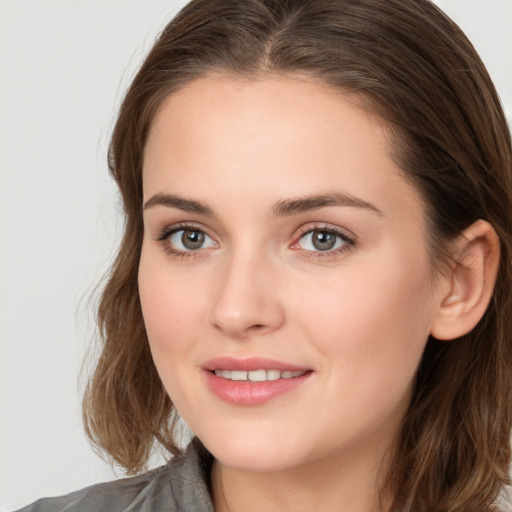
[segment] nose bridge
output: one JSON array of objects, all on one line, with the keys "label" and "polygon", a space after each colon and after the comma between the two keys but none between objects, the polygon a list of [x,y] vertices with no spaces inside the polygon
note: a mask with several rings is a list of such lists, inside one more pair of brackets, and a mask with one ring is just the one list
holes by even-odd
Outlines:
[{"label": "nose bridge", "polygon": [[231,337],[243,338],[256,332],[264,333],[274,330],[280,326],[284,319],[284,312],[279,300],[277,291],[274,284],[277,270],[275,263],[267,256],[253,247],[240,247],[227,256],[222,269],[217,277],[218,288],[215,300],[212,306],[212,322],[215,327]]}]

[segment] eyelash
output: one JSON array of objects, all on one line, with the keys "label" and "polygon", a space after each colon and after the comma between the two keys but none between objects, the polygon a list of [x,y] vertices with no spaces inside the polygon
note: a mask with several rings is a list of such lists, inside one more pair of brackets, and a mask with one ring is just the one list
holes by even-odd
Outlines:
[{"label": "eyelash", "polygon": [[172,256],[183,259],[187,259],[196,257],[200,255],[200,249],[196,250],[181,251],[173,248],[169,242],[169,238],[174,234],[181,231],[194,231],[203,233],[210,238],[211,238],[205,230],[197,226],[190,224],[183,224],[179,224],[167,227],[159,234],[156,240],[161,243],[165,251]]},{"label": "eyelash", "polygon": [[[319,225],[317,226],[309,227],[303,230],[291,245],[292,250],[301,250],[298,246],[299,242],[308,235],[315,232],[322,232],[331,234],[342,240],[343,245],[335,249],[323,251],[302,250],[305,256],[315,260],[326,258],[331,258],[349,251],[355,246],[355,240],[342,231],[334,227],[326,225]],[[192,258],[200,256],[201,249],[184,251],[175,249],[169,244],[169,238],[177,232],[189,230],[203,233],[208,237],[212,239],[205,230],[197,226],[190,224],[179,224],[167,227],[158,235],[156,240],[163,245],[164,250],[169,254],[175,257],[186,259]]]},{"label": "eyelash", "polygon": [[[298,245],[299,241],[303,240],[308,235],[315,232],[326,233],[331,234],[342,240],[343,244],[341,247],[334,249],[323,251],[304,250],[306,256],[312,259],[316,260],[324,258],[332,258],[347,252],[354,248],[356,243],[354,238],[350,237],[346,233],[335,227],[323,224],[311,227],[308,227],[301,232],[296,240],[298,240],[292,244],[292,248]],[[300,248],[295,249],[300,251]]]}]

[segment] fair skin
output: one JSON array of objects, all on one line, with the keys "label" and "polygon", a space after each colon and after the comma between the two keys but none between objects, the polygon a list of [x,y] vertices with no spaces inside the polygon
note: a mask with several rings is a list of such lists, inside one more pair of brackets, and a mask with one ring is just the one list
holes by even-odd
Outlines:
[{"label": "fair skin", "polygon": [[[389,139],[384,124],[357,106],[355,99],[332,94],[312,80],[280,75],[247,82],[220,75],[196,80],[165,100],[154,118],[145,150],[143,172],[145,232],[139,270],[140,297],[151,350],[163,384],[182,417],[215,457],[212,473],[212,493],[216,511],[311,510],[366,512],[381,510],[377,488],[409,399],[414,376],[429,334],[450,338],[469,330],[483,313],[496,270],[491,268],[484,292],[474,274],[458,273],[456,265],[434,280],[426,246],[424,207],[418,193],[403,178],[391,158]],[[303,371],[293,386],[274,394],[268,382],[261,385],[263,400],[250,381],[233,382],[231,377],[214,377],[211,361],[226,356],[242,365],[258,356]],[[500,250],[485,222],[468,234],[475,243],[460,257],[484,261]],[[469,296],[478,297],[470,309],[460,305]],[[215,379],[224,391],[219,394],[209,384]],[[388,509],[392,496],[383,496],[384,509]]]}]

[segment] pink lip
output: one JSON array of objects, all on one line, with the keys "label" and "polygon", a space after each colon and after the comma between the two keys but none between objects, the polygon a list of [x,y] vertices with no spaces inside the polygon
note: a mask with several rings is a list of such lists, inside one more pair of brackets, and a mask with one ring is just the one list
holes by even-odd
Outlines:
[{"label": "pink lip", "polygon": [[[309,369],[274,360],[262,358],[238,359],[231,357],[221,357],[209,361],[202,366],[207,384],[210,391],[227,403],[243,406],[254,406],[263,404],[279,396],[296,389],[308,380],[313,372]],[[304,375],[293,378],[259,382],[245,381],[232,381],[228,379],[216,376],[213,370],[217,369],[250,371],[261,369],[275,369],[283,371],[306,371]]]},{"label": "pink lip", "polygon": [[308,368],[292,365],[281,361],[265,358],[256,357],[244,359],[241,359],[229,356],[223,356],[208,361],[202,365],[203,370],[213,371],[217,369],[248,371],[252,371],[262,369],[276,369],[282,371],[306,371]]}]

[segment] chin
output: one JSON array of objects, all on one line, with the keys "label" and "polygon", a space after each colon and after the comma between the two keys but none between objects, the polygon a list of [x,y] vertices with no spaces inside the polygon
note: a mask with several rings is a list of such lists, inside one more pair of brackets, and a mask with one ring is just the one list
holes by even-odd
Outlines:
[{"label": "chin", "polygon": [[222,464],[240,471],[269,473],[288,469],[296,464],[292,456],[288,456],[278,453],[274,450],[268,449],[265,451],[255,446],[239,446],[235,442],[234,445],[229,447],[222,447],[211,454]]},{"label": "chin", "polygon": [[198,436],[205,446],[221,464],[241,471],[270,472],[288,469],[299,464],[298,455],[303,453],[303,449],[297,441],[290,438],[284,443],[282,436],[275,437],[267,434],[255,435],[251,432],[247,432],[243,435],[229,432],[231,435],[214,436],[210,431],[205,437]]}]

